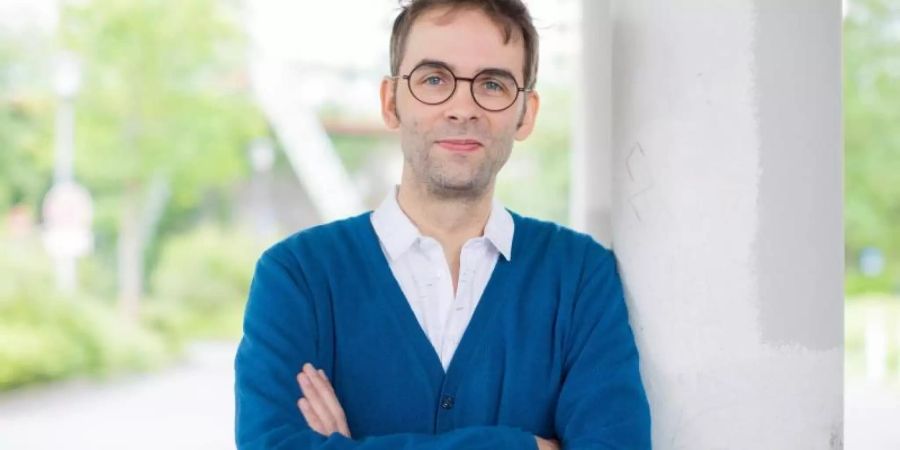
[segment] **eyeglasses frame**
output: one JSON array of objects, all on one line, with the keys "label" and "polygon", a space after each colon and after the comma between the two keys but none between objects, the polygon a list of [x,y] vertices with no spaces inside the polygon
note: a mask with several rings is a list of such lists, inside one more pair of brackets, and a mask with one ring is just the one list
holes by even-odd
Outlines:
[{"label": "eyeglasses frame", "polygon": [[[418,101],[424,104],[432,106],[443,104],[450,100],[454,96],[458,86],[459,81],[467,81],[470,85],[470,94],[474,102],[481,108],[490,112],[501,112],[507,110],[515,104],[521,92],[533,92],[533,89],[524,88],[519,86],[517,81],[514,76],[511,76],[516,87],[516,95],[508,106],[500,109],[493,109],[487,108],[477,101],[474,91],[474,81],[484,73],[493,71],[496,69],[485,69],[477,73],[472,77],[458,77],[449,67],[444,64],[432,62],[424,62],[417,65],[410,70],[408,74],[397,76],[389,76],[388,79],[402,79],[407,81],[407,86],[411,95]],[[452,90],[446,99],[435,103],[427,102],[421,99],[414,93],[411,85],[410,76],[417,70],[424,66],[432,66],[441,67],[447,70],[454,79],[454,85]]]}]

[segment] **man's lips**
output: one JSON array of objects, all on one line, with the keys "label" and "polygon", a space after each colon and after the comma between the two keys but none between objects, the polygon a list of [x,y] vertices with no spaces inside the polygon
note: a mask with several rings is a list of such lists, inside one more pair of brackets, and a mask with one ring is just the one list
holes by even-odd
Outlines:
[{"label": "man's lips", "polygon": [[442,139],[435,141],[436,143],[447,150],[468,152],[475,151],[481,148],[482,144],[480,141],[472,139]]}]

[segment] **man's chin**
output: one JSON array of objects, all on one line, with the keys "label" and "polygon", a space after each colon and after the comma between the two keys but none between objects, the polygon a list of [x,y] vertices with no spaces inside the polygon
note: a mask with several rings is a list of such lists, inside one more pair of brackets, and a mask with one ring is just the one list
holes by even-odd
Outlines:
[{"label": "man's chin", "polygon": [[429,191],[442,198],[461,198],[469,199],[480,198],[486,193],[487,189],[488,183],[483,183],[470,179],[454,179],[440,178],[432,181],[429,185]]}]

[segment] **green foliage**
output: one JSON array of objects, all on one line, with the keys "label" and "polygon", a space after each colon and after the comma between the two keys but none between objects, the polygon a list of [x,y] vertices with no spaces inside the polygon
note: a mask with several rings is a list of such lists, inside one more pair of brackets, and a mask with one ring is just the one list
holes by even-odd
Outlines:
[{"label": "green foliage", "polygon": [[855,296],[894,292],[900,290],[897,284],[898,283],[891,273],[887,271],[876,277],[865,276],[855,270],[848,270],[845,276],[845,292],[847,296]]},{"label": "green foliage", "polygon": [[255,263],[262,251],[262,245],[248,235],[237,230],[229,230],[208,224],[204,224],[169,239],[161,250],[158,265],[151,278],[152,298],[147,301],[145,319],[156,328],[183,339],[194,337],[236,338],[240,336],[243,311]]},{"label": "green foliage", "polygon": [[[855,266],[860,250],[868,246],[881,248],[886,257],[886,272],[890,282],[880,283],[885,292],[900,283],[900,129],[896,126],[900,121],[900,38],[897,26],[900,21],[900,8],[897,3],[889,0],[856,0],[849,2],[848,14],[844,23],[844,53],[845,185],[845,213],[847,256],[848,266]],[[848,280],[848,293],[860,292],[858,280]],[[862,284],[873,286],[880,282],[863,280]]]},{"label": "green foliage", "polygon": [[[82,83],[75,100],[75,178],[90,189],[95,205],[94,228],[98,252],[79,262],[79,276],[84,294],[68,298],[53,289],[52,265],[36,242],[0,242],[0,270],[13,275],[0,284],[0,390],[40,380],[152,367],[177,352],[186,337],[239,334],[243,304],[258,249],[238,234],[205,227],[184,235],[177,235],[197,222],[210,198],[227,196],[234,183],[249,174],[246,151],[249,141],[267,133],[265,120],[250,96],[246,63],[246,43],[232,3],[218,0],[93,0],[89,2],[64,2],[61,6],[58,36],[6,36],[0,31],[0,213],[21,202],[37,211],[52,177],[55,115],[58,104],[52,88],[53,60],[60,49],[72,50],[81,61]],[[160,268],[148,278],[153,296],[144,306],[141,324],[123,323],[115,309],[117,258],[116,246],[124,211],[147,224],[148,188],[160,179],[170,189],[157,230],[149,229],[144,237],[148,269]]]},{"label": "green foliage", "polygon": [[78,102],[79,120],[79,172],[99,186],[120,186],[123,182],[146,181],[160,173],[171,179],[179,191],[175,197],[197,200],[193,193],[199,187],[230,181],[242,173],[246,166],[244,152],[246,142],[262,130],[263,123],[260,115],[248,98],[242,82],[246,72],[241,62],[243,41],[237,31],[237,24],[230,23],[215,0],[191,0],[175,2],[153,1],[97,0],[80,7],[69,7],[65,16],[63,39],[84,61],[84,86]]},{"label": "green foliage", "polygon": [[569,187],[570,170],[572,107],[570,90],[560,87],[550,87],[542,91],[542,103],[534,131],[528,139],[515,145],[510,161],[505,169],[499,174],[496,188],[498,196],[509,208],[521,213],[534,216],[564,224],[568,223]]},{"label": "green foliage", "polygon": [[[249,141],[267,133],[264,117],[251,99],[245,62],[246,41],[228,3],[215,0],[140,0],[97,0],[65,6],[62,14],[60,39],[64,48],[72,49],[83,61],[83,85],[76,100],[76,173],[96,198],[95,228],[104,237],[99,250],[111,253],[126,203],[139,205],[132,213],[142,213],[152,180],[162,180],[170,191],[160,225],[189,223],[212,192],[225,192],[231,184],[249,174],[246,152]],[[166,238],[150,231],[150,252]],[[165,235],[171,229],[157,230]]]},{"label": "green foliage", "polygon": [[[246,64],[246,41],[232,3],[215,0],[94,0],[62,4],[59,37],[46,36],[33,32],[20,36],[0,33],[0,211],[20,202],[37,209],[50,184],[54,154],[54,123],[58,100],[52,90],[54,59],[61,48],[73,51],[81,62],[82,84],[75,100],[75,177],[90,189],[95,201],[95,230],[98,236],[98,250],[113,256],[124,204],[138,204],[137,212],[142,211],[150,179],[162,179],[171,190],[160,224],[184,224],[191,221],[210,192],[225,192],[232,183],[249,174],[246,153],[248,141],[268,133],[264,118],[250,97]],[[151,246],[160,240],[150,232]]]},{"label": "green foliage", "polygon": [[24,203],[36,208],[50,178],[52,149],[50,139],[54,104],[48,94],[40,91],[36,75],[31,69],[41,63],[40,57],[29,51],[32,47],[40,48],[39,38],[27,43],[22,38],[6,35],[0,29],[0,181],[0,211],[15,204]]},{"label": "green foliage", "polygon": [[17,274],[0,287],[0,391],[7,390],[23,385],[81,375],[101,377],[127,370],[145,370],[159,366],[173,356],[160,337],[138,325],[124,322],[106,305],[87,295],[64,295],[54,290],[50,269],[52,265],[35,242],[26,240],[16,242],[2,240],[4,251],[0,253],[0,271]]}]

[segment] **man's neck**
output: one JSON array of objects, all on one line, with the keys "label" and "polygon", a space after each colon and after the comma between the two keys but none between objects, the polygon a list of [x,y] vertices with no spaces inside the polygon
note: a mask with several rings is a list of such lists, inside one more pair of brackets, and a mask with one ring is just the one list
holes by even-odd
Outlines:
[{"label": "man's neck", "polygon": [[400,208],[416,226],[421,234],[435,239],[440,243],[450,271],[454,295],[457,291],[460,267],[461,249],[468,240],[483,235],[484,229],[491,213],[493,197],[493,181],[481,196],[468,198],[448,198],[439,196],[429,191],[427,186],[409,177],[409,172],[405,172],[398,190],[397,199]]},{"label": "man's neck", "polygon": [[402,210],[418,228],[421,234],[432,237],[439,241],[446,250],[459,248],[469,239],[483,235],[484,228],[491,213],[493,197],[493,184],[486,189],[484,195],[477,198],[442,198],[428,191],[427,187],[405,180],[399,186],[397,200]]}]

